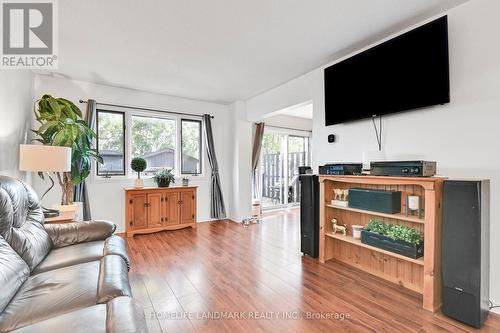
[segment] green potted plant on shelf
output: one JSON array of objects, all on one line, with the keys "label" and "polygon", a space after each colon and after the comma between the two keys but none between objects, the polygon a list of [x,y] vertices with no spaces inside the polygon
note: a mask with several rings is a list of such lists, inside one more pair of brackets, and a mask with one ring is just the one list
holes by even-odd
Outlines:
[{"label": "green potted plant on shelf", "polygon": [[170,171],[172,170],[164,169],[154,174],[153,178],[159,187],[169,187],[170,183],[175,183],[175,179],[174,174]]},{"label": "green potted plant on shelf", "polygon": [[61,98],[56,98],[46,94],[34,103],[35,120],[41,125],[38,128],[32,131],[36,136],[35,140],[45,145],[72,147],[71,172],[56,173],[57,179],[62,191],[61,204],[60,210],[70,210],[77,209],[73,204],[73,186],[78,185],[88,177],[90,173],[91,165],[94,160],[99,163],[103,163],[103,159],[92,146],[92,142],[96,135],[92,129],[86,124],[82,117],[82,113],[76,105],[67,99]]},{"label": "green potted plant on shelf", "polygon": [[389,224],[377,219],[371,219],[361,232],[361,242],[369,245],[416,259],[423,256],[423,239],[421,234],[417,229],[401,225]]},{"label": "green potted plant on shelf", "polygon": [[136,157],[132,159],[131,163],[131,167],[133,171],[137,172],[138,176],[138,177],[134,182],[134,187],[137,188],[142,188],[144,187],[144,183],[142,179],[140,177],[141,172],[142,172],[147,169],[147,164],[146,160],[140,157]]}]

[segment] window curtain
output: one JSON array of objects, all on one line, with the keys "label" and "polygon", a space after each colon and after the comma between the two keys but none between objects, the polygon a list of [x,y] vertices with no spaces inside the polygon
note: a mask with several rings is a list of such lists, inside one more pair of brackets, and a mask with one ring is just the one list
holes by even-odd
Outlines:
[{"label": "window curtain", "polygon": [[[78,185],[74,187],[73,202],[82,202],[83,220],[91,220],[91,215],[89,199],[87,187],[85,180]],[[84,121],[91,129],[95,131],[96,109],[96,101],[92,99],[87,100],[87,104]]]},{"label": "window curtain", "polygon": [[211,116],[206,114],[203,117],[205,129],[205,136],[207,148],[207,154],[210,165],[212,170],[211,177],[211,218],[218,219],[226,218],[226,212],[220,181],[217,161],[214,144],[212,127],[211,122]]},{"label": "window curtain", "polygon": [[255,124],[255,129],[253,145],[252,150],[252,160],[253,182],[253,198],[260,198],[258,181],[257,174],[257,169],[260,156],[261,152],[262,142],[264,133],[265,123],[261,122]]}]

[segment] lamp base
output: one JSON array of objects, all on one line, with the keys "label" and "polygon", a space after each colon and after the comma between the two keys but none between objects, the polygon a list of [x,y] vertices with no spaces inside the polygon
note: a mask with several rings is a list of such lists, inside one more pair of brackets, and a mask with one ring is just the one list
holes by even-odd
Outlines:
[{"label": "lamp base", "polygon": [[55,209],[50,209],[43,207],[42,206],[44,215],[45,218],[49,218],[56,217],[60,215],[60,211]]}]

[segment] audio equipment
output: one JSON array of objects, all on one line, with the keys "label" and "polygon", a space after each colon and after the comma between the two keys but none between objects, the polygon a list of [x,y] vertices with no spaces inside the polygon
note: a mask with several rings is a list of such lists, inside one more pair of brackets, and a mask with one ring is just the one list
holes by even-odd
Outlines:
[{"label": "audio equipment", "polygon": [[319,179],[317,175],[300,175],[299,178],[301,191],[300,210],[300,222],[301,244],[301,252],[306,255],[316,258],[319,256]]},{"label": "audio equipment", "polygon": [[300,166],[298,167],[299,175],[312,173],[312,168],[309,166]]},{"label": "audio equipment", "polygon": [[442,312],[452,318],[477,328],[481,327],[488,315],[489,311],[489,193],[490,184],[488,180],[472,181],[454,180],[446,180],[444,184],[443,203],[442,254],[442,275],[443,279],[442,288],[443,303]]},{"label": "audio equipment", "polygon": [[389,214],[400,213],[401,211],[401,191],[391,191],[377,190],[362,188],[349,188],[348,202],[349,208],[354,208],[385,213]]},{"label": "audio equipment", "polygon": [[319,166],[319,174],[322,175],[360,175],[362,171],[362,163],[329,163],[331,164],[326,164],[322,166]]},{"label": "audio equipment", "polygon": [[378,176],[400,176],[423,177],[433,177],[436,173],[436,162],[426,161],[382,161],[378,162],[370,162],[370,174]]}]

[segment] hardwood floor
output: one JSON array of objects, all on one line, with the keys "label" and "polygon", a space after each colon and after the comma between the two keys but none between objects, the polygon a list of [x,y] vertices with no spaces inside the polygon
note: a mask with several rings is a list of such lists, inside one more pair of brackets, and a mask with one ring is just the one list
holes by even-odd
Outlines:
[{"label": "hardwood floor", "polygon": [[[421,297],[417,294],[338,262],[319,264],[316,259],[301,256],[297,209],[265,214],[262,224],[246,227],[230,221],[223,221],[199,224],[198,228],[163,232],[126,238],[132,263],[130,274],[134,297],[143,304],[150,332],[330,332],[476,332],[472,329],[441,315],[435,315],[421,308]],[[481,332],[500,332],[500,317],[491,315]]]}]

